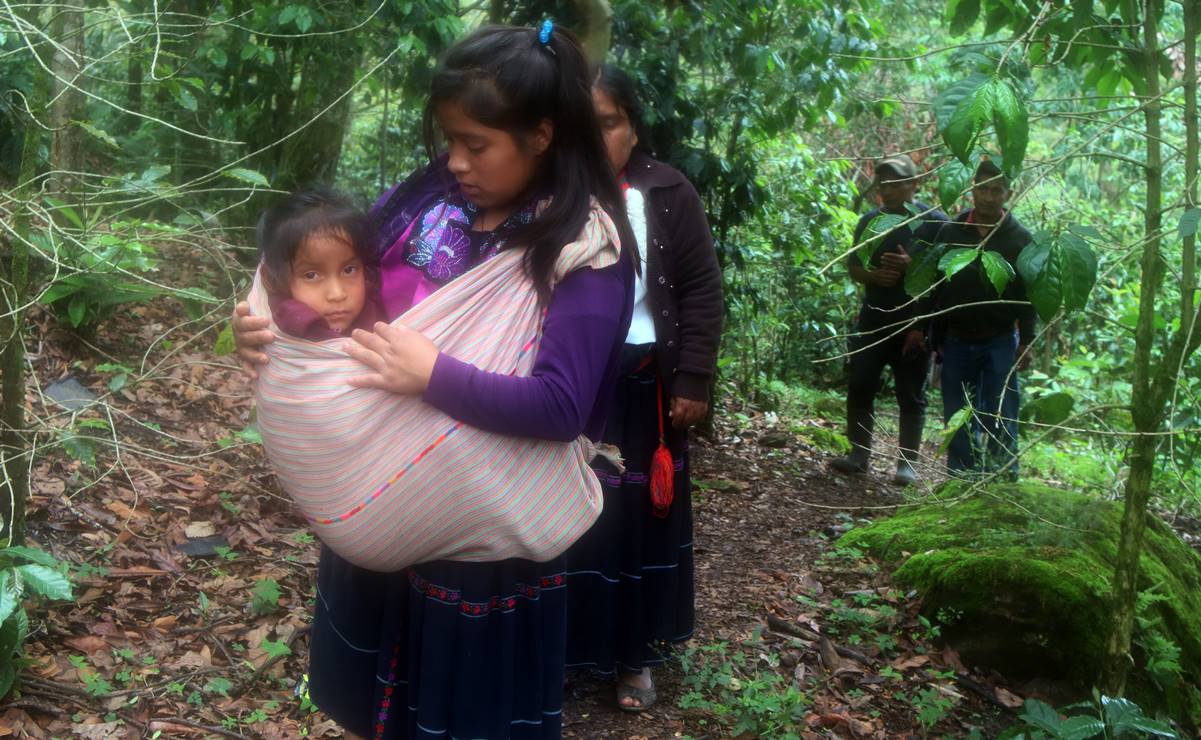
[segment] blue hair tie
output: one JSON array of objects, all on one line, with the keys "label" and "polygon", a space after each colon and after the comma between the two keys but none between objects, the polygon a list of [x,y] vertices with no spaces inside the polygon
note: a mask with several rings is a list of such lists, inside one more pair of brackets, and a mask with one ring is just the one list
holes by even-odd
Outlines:
[{"label": "blue hair tie", "polygon": [[541,24],[538,36],[539,42],[544,46],[549,44],[554,25],[552,20],[548,19]]}]

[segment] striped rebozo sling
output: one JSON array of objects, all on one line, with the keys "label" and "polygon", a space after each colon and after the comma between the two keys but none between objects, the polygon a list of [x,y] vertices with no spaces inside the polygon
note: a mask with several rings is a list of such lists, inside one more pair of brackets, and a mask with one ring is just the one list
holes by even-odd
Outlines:
[{"label": "striped rebozo sling", "polygon": [[[360,567],[387,572],[434,559],[490,561],[516,557],[545,561],[559,555],[589,528],[601,511],[600,484],[588,464],[593,452],[586,438],[567,443],[505,436],[462,424],[419,399],[376,390],[349,387],[347,378],[369,372],[340,348],[348,340],[306,341],[278,333],[276,341],[265,348],[270,358],[255,386],[262,443],[282,485],[321,538],[334,552]],[[523,268],[521,250],[505,250],[442,287],[396,320],[425,335],[443,352],[489,372],[528,375],[533,364],[543,315],[532,283]],[[617,262],[619,239],[610,218],[596,206],[578,240],[565,246],[555,268],[556,280],[583,267],[602,268]],[[254,315],[270,316],[265,291],[257,276],[249,300]]]}]

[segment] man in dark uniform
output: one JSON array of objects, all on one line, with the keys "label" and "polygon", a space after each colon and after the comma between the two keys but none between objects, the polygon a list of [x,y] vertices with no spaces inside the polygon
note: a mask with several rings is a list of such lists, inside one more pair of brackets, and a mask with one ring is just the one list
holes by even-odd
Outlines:
[{"label": "man in dark uniform", "polygon": [[936,241],[950,248],[982,248],[997,253],[1016,269],[1000,295],[989,281],[979,257],[937,288],[936,301],[940,314],[937,327],[943,366],[941,380],[945,422],[970,403],[976,414],[955,433],[948,448],[947,465],[950,472],[983,472],[1003,466],[1016,475],[1017,421],[1019,410],[1018,370],[1027,368],[1030,358],[1027,349],[1034,337],[1035,314],[1016,266],[1021,251],[1031,242],[1031,234],[1005,206],[1011,194],[1011,184],[996,164],[985,159],[974,173],[972,195],[974,207],[961,213],[939,230]]},{"label": "man in dark uniform", "polygon": [[948,220],[945,214],[913,200],[919,179],[916,166],[908,156],[899,153],[880,160],[875,167],[875,183],[882,206],[861,217],[853,235],[856,247],[871,239],[878,227],[869,228],[883,215],[892,214],[905,220],[875,240],[866,266],[858,249],[847,258],[850,277],[865,286],[863,304],[858,318],[857,333],[850,342],[849,381],[847,400],[847,436],[852,445],[852,452],[831,462],[833,469],[853,475],[867,471],[874,428],[874,401],[885,365],[892,367],[899,411],[899,455],[893,482],[904,485],[914,483],[926,408],[926,381],[930,360],[924,316],[929,301],[915,301],[904,290],[905,272],[921,240],[929,241],[939,226]]}]

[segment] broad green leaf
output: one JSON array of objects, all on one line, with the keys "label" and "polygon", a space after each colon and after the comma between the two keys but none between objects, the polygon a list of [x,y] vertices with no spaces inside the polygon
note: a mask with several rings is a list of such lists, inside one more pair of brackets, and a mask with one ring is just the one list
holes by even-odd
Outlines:
[{"label": "broad green leaf", "polygon": [[871,259],[881,240],[890,232],[898,227],[909,228],[908,226],[901,227],[902,224],[909,220],[909,217],[896,214],[882,213],[871,220],[864,229],[860,237],[860,243],[857,248],[857,253],[864,267],[870,269]]},{"label": "broad green leaf", "polygon": [[1019,255],[1016,267],[1025,284],[1027,295],[1042,320],[1048,321],[1056,314],[1063,300],[1062,269],[1052,247],[1054,243],[1049,235],[1042,233],[1035,236],[1035,240],[1024,248]]},{"label": "broad green leaf", "polygon": [[208,49],[207,56],[216,68],[223,69],[228,65],[228,56],[224,50],[215,46]]},{"label": "broad green leaf", "polygon": [[232,329],[232,324],[227,324],[220,332],[214,344],[213,351],[216,356],[225,356],[231,354],[236,351],[236,345]]},{"label": "broad green leaf", "polygon": [[961,102],[966,98],[970,96],[990,79],[989,75],[977,72],[954,82],[936,96],[933,102],[933,106],[937,125],[940,131],[946,128],[952,119]]},{"label": "broad green leaf", "polygon": [[293,653],[286,642],[281,641],[275,642],[264,638],[259,647],[266,653],[269,658],[273,658],[286,656]]},{"label": "broad green leaf", "polygon": [[1097,258],[1090,245],[1080,237],[1066,231],[1057,239],[1056,246],[1061,254],[1061,262],[1063,266],[1063,308],[1068,311],[1080,310],[1085,307],[1092,289],[1096,282],[1097,268]]},{"label": "broad green leaf", "polygon": [[1006,287],[1015,275],[1015,271],[1008,261],[994,250],[986,250],[980,255],[986,277],[996,291],[998,297],[1002,296]]},{"label": "broad green leaf", "polygon": [[1128,699],[1103,696],[1101,700],[1106,723],[1114,736],[1120,736],[1124,733],[1132,731],[1154,736],[1175,738],[1180,736],[1166,724],[1148,717],[1138,705]]},{"label": "broad green leaf", "polygon": [[19,606],[21,595],[21,585],[11,569],[0,570],[0,622],[7,620]]},{"label": "broad green leaf", "polygon": [[155,165],[148,168],[141,174],[140,179],[145,182],[153,182],[161,179],[171,172],[171,165]]},{"label": "broad green leaf", "polygon": [[222,676],[218,676],[209,680],[204,687],[204,693],[217,694],[228,697],[229,691],[232,687],[232,682],[228,679]]},{"label": "broad green leaf", "polygon": [[190,112],[197,112],[198,108],[198,101],[192,92],[182,87],[177,87],[172,91],[173,96],[180,105]]},{"label": "broad green leaf", "polygon": [[294,18],[298,9],[296,5],[289,5],[282,10],[279,15],[278,21],[281,26],[289,24]]},{"label": "broad green leaf", "polygon": [[971,155],[980,134],[986,125],[991,122],[993,111],[993,103],[991,98],[992,80],[987,80],[959,102],[950,120],[941,132],[943,140],[951,151],[965,166],[971,164]]},{"label": "broad green leaf", "polygon": [[938,173],[938,192],[940,203],[945,211],[951,212],[956,204],[971,188],[973,170],[957,159],[953,159],[940,167]]},{"label": "broad green leaf", "polygon": [[946,249],[945,244],[934,244],[916,250],[906,271],[904,285],[906,291],[910,296],[915,297],[922,295],[939,279],[939,262]]},{"label": "broad green leaf", "polygon": [[939,453],[945,453],[949,446],[955,434],[970,420],[973,410],[970,404],[961,409],[951,416],[942,432],[942,440],[939,449]]},{"label": "broad green leaf", "polygon": [[1064,720],[1060,726],[1056,737],[1062,740],[1088,740],[1104,733],[1105,724],[1100,718],[1091,716],[1075,716]]},{"label": "broad green leaf", "polygon": [[1087,240],[1091,240],[1097,242],[1103,242],[1104,238],[1100,232],[1094,227],[1087,225],[1073,224],[1068,227],[1071,232]]},{"label": "broad green leaf", "polygon": [[1024,704],[1020,718],[1027,723],[1052,733],[1057,733],[1062,721],[1061,717],[1053,707],[1039,700],[1029,699]]},{"label": "broad green leaf", "polygon": [[251,604],[252,612],[257,615],[263,615],[271,613],[278,609],[278,602],[282,595],[279,585],[274,579],[266,578],[256,581],[252,591],[252,600]]},{"label": "broad green leaf", "polygon": [[115,148],[121,148],[116,139],[109,133],[90,123],[85,121],[76,121],[77,125],[90,135],[100,140],[106,144]]},{"label": "broad green leaf", "polygon": [[24,610],[18,610],[9,618],[0,624],[0,664],[9,662],[20,646],[20,631],[19,616],[24,614]]},{"label": "broad green leaf", "polygon": [[949,0],[947,7],[947,18],[950,23],[951,34],[958,36],[967,32],[975,22],[979,14],[981,4],[980,0]]},{"label": "broad green leaf", "polygon": [[1178,233],[1181,239],[1197,234],[1198,226],[1201,221],[1201,207],[1196,207],[1185,211],[1180,220],[1178,228]]},{"label": "broad green leaf", "polygon": [[84,323],[87,313],[88,303],[85,295],[81,293],[75,293],[72,297],[68,305],[68,317],[70,322],[73,327],[78,328]]},{"label": "broad green leaf", "polygon": [[86,436],[68,433],[64,433],[61,437],[61,443],[64,449],[71,458],[79,461],[93,470],[96,466],[95,453],[95,446],[92,440]]},{"label": "broad green leaf", "polygon": [[232,168],[224,171],[224,174],[247,183],[264,187],[270,187],[270,184],[266,177],[257,171],[245,168]]},{"label": "broad green leaf", "polygon": [[967,248],[962,247],[948,250],[940,260],[938,267],[946,276],[949,279],[975,261],[979,254],[979,250],[975,248]]},{"label": "broad green leaf", "polygon": [[1036,398],[1023,404],[1021,415],[1024,419],[1032,420],[1042,424],[1057,425],[1069,418],[1074,408],[1074,398],[1066,392],[1056,392]]},{"label": "broad green leaf", "polygon": [[1029,137],[1029,127],[1028,112],[1023,97],[1009,79],[995,79],[990,81],[988,96],[992,106],[992,120],[1002,156],[1003,169],[1010,177],[1014,177],[1019,173],[1024,159]]},{"label": "broad green leaf", "polygon": [[25,546],[11,546],[6,548],[0,549],[0,556],[15,558],[19,558],[53,568],[58,565],[58,561],[51,555],[45,551]]},{"label": "broad green leaf", "polygon": [[295,22],[298,29],[301,33],[306,33],[311,28],[313,20],[311,12],[308,7],[300,6],[297,11]]},{"label": "broad green leaf", "polygon": [[77,228],[81,229],[85,228],[84,224],[77,212],[63,201],[57,198],[47,197],[46,202],[51,206],[54,213],[65,217]]},{"label": "broad green leaf", "polygon": [[30,590],[51,599],[68,600],[72,598],[72,588],[69,579],[57,570],[38,564],[27,564],[15,567]]}]

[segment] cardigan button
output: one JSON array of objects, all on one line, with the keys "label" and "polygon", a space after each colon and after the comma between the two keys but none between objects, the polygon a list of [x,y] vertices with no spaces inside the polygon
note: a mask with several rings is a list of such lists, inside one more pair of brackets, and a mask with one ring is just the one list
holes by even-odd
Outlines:
[{"label": "cardigan button", "polygon": [[666,279],[663,275],[658,278],[658,283],[663,286],[666,282]]},{"label": "cardigan button", "polygon": [[669,316],[669,311],[665,309],[661,313],[662,316],[665,317],[665,318]]},{"label": "cardigan button", "polygon": [[672,349],[675,345],[675,341],[670,339],[667,343],[667,347]]}]

